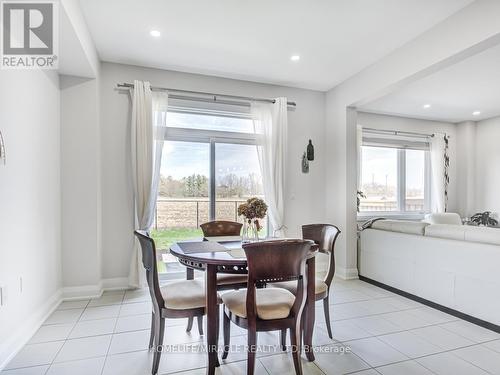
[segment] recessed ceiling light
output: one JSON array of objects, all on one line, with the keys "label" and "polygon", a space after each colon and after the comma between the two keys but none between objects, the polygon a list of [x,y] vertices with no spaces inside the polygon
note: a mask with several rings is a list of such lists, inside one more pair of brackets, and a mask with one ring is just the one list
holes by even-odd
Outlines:
[{"label": "recessed ceiling light", "polygon": [[298,55],[293,55],[289,58],[293,61],[298,61],[300,60],[300,56]]},{"label": "recessed ceiling light", "polygon": [[479,111],[474,111],[472,114],[473,116],[477,116],[481,114],[481,112]]},{"label": "recessed ceiling light", "polygon": [[431,104],[424,104],[423,107],[425,109],[427,109],[431,108]]},{"label": "recessed ceiling light", "polygon": [[156,37],[160,37],[161,35],[160,31],[156,30],[151,30],[150,33],[151,36]]}]

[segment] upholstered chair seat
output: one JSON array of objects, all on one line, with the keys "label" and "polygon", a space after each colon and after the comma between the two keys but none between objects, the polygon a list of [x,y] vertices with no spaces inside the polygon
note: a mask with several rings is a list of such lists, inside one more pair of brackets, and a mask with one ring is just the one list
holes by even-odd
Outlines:
[{"label": "upholstered chair seat", "polygon": [[[268,287],[274,287],[286,289],[288,291],[289,291],[295,295],[296,293],[297,286],[297,282],[295,281],[285,281],[287,282],[273,283],[268,284]],[[328,288],[327,284],[322,280],[324,279],[316,278],[315,281],[315,293],[316,295],[320,295],[326,292],[327,292]]]},{"label": "upholstered chair seat", "polygon": [[[204,282],[201,280],[185,280],[181,281],[173,282],[159,288],[164,299],[164,306],[169,309],[176,310],[182,310],[200,308],[205,308],[206,303],[206,299]],[[218,293],[218,303],[223,303],[220,296]]]},{"label": "upholstered chair seat", "polygon": [[[256,307],[257,317],[263,320],[283,319],[288,317],[295,300],[295,296],[287,290],[278,288],[271,288],[267,289],[256,289]],[[223,294],[221,298],[226,307],[234,314],[242,318],[247,318],[246,303],[246,290],[240,290]]]},{"label": "upholstered chair seat", "polygon": [[245,284],[247,281],[247,275],[235,274],[224,274],[220,273],[222,274],[217,274],[217,285],[219,286],[226,285],[241,284]]},{"label": "upholstered chair seat", "polygon": [[199,280],[185,280],[171,283],[161,286],[160,290],[165,302],[165,307],[171,309],[180,310],[205,307],[206,300],[205,299],[205,290],[203,281]]}]

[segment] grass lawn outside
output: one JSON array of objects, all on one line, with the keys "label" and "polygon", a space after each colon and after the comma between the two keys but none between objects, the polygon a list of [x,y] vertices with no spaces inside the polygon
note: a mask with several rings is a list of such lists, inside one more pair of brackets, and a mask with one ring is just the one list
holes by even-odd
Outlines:
[{"label": "grass lawn outside", "polygon": [[197,228],[171,228],[163,230],[152,230],[150,234],[155,241],[157,249],[168,249],[174,243],[183,240],[187,240],[191,239],[202,238],[203,236],[201,229]]},{"label": "grass lawn outside", "polygon": [[[163,254],[174,243],[183,240],[202,238],[202,231],[198,228],[169,228],[171,229],[157,230],[151,230],[150,235],[154,240],[157,250],[162,250]],[[177,263],[165,262],[158,259],[157,264],[159,274],[174,272],[174,273],[179,272],[179,269],[183,270],[184,268]]]}]

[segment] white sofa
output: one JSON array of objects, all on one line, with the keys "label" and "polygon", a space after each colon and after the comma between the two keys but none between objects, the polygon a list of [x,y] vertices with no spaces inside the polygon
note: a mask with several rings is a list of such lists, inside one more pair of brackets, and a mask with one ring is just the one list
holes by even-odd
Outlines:
[{"label": "white sofa", "polygon": [[361,232],[360,239],[359,269],[360,275],[493,324],[500,326],[500,229],[495,228],[477,227],[458,224],[428,224],[436,218],[427,218],[425,222],[415,222],[391,220],[382,220],[374,222],[371,227]]}]

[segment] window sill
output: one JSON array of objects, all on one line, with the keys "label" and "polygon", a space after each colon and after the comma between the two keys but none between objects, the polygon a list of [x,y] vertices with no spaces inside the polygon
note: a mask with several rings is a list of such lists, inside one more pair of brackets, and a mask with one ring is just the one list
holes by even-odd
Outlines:
[{"label": "window sill", "polygon": [[362,222],[376,218],[383,218],[399,220],[417,220],[419,221],[423,219],[427,213],[412,213],[390,212],[368,212],[364,213],[358,213],[357,218],[357,222]]}]

